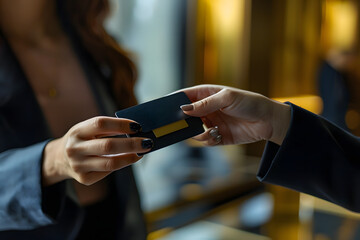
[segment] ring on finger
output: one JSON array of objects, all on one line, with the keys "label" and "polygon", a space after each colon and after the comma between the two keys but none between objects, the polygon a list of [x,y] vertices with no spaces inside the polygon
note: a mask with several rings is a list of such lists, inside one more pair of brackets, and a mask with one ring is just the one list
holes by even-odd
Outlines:
[{"label": "ring on finger", "polygon": [[219,136],[219,131],[218,126],[216,126],[212,129],[211,129],[209,133],[211,137],[217,138],[215,137]]},{"label": "ring on finger", "polygon": [[220,143],[222,140],[222,135],[219,135],[215,137],[216,144]]}]

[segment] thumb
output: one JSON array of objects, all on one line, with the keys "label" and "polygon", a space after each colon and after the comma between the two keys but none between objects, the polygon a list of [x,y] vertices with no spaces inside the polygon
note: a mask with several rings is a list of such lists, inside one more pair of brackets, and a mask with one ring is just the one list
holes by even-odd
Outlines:
[{"label": "thumb", "polygon": [[223,90],[213,95],[207,97],[191,104],[188,104],[180,106],[183,111],[188,115],[200,117],[205,116],[211,113],[221,109],[228,106],[226,104],[225,98],[223,98]]}]

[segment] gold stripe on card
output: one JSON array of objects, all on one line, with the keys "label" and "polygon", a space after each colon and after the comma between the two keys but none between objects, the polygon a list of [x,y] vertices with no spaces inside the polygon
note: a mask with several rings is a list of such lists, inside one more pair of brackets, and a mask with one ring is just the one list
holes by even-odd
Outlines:
[{"label": "gold stripe on card", "polygon": [[173,132],[183,129],[188,127],[188,123],[184,120],[180,120],[180,121],[175,122],[161,127],[153,130],[154,135],[158,138]]}]

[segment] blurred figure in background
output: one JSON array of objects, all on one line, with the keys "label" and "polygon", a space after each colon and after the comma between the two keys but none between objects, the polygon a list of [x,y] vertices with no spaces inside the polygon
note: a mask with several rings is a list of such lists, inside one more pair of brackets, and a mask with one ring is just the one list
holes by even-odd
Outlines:
[{"label": "blurred figure in background", "polygon": [[349,75],[350,67],[355,60],[353,51],[348,51],[336,49],[330,49],[320,68],[318,80],[318,86],[320,95],[323,101],[323,110],[321,115],[323,116],[345,130],[349,130],[346,121],[346,114],[349,108],[350,98],[350,88]]},{"label": "blurred figure in background", "polygon": [[[125,167],[141,159],[135,154],[148,151],[152,146],[151,139],[131,138],[103,138],[109,136],[136,132],[142,129],[140,125],[129,120],[95,116],[104,115],[113,116],[114,111],[137,104],[133,92],[136,73],[134,65],[127,55],[107,33],[102,25],[109,11],[108,0],[83,1],[79,0],[18,0],[14,1],[0,0],[0,188],[0,239],[146,239],[146,230],[135,181],[131,167]],[[114,174],[110,173],[122,169]]]}]

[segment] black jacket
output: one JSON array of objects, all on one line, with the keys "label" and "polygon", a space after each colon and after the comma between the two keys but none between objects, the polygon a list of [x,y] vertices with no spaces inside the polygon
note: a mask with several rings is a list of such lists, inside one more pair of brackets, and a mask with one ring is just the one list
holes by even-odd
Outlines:
[{"label": "black jacket", "polygon": [[329,201],[356,212],[360,212],[360,139],[321,117],[305,110],[295,105],[291,104],[292,114],[291,124],[286,137],[281,147],[271,142],[268,142],[264,152],[258,173],[258,177],[261,181],[282,186],[312,195]]},{"label": "black jacket", "polygon": [[[32,89],[22,69],[7,42],[2,38],[0,45],[0,239],[57,239],[62,240],[75,238],[84,220],[85,211],[76,204],[68,194],[65,181],[43,189],[41,183],[41,165],[43,149],[51,137],[46,121]],[[113,196],[115,197],[116,206],[112,206],[117,215],[117,239],[146,239],[146,233],[145,224],[135,181],[131,166],[118,171],[110,176],[114,186]],[[110,108],[104,99],[112,100],[108,87],[98,80],[103,76],[97,67],[77,41],[76,37],[72,34],[73,47],[85,72],[93,93],[101,110],[104,115],[114,116],[114,112],[119,109]],[[99,221],[106,221],[106,219],[99,219]]]}]

